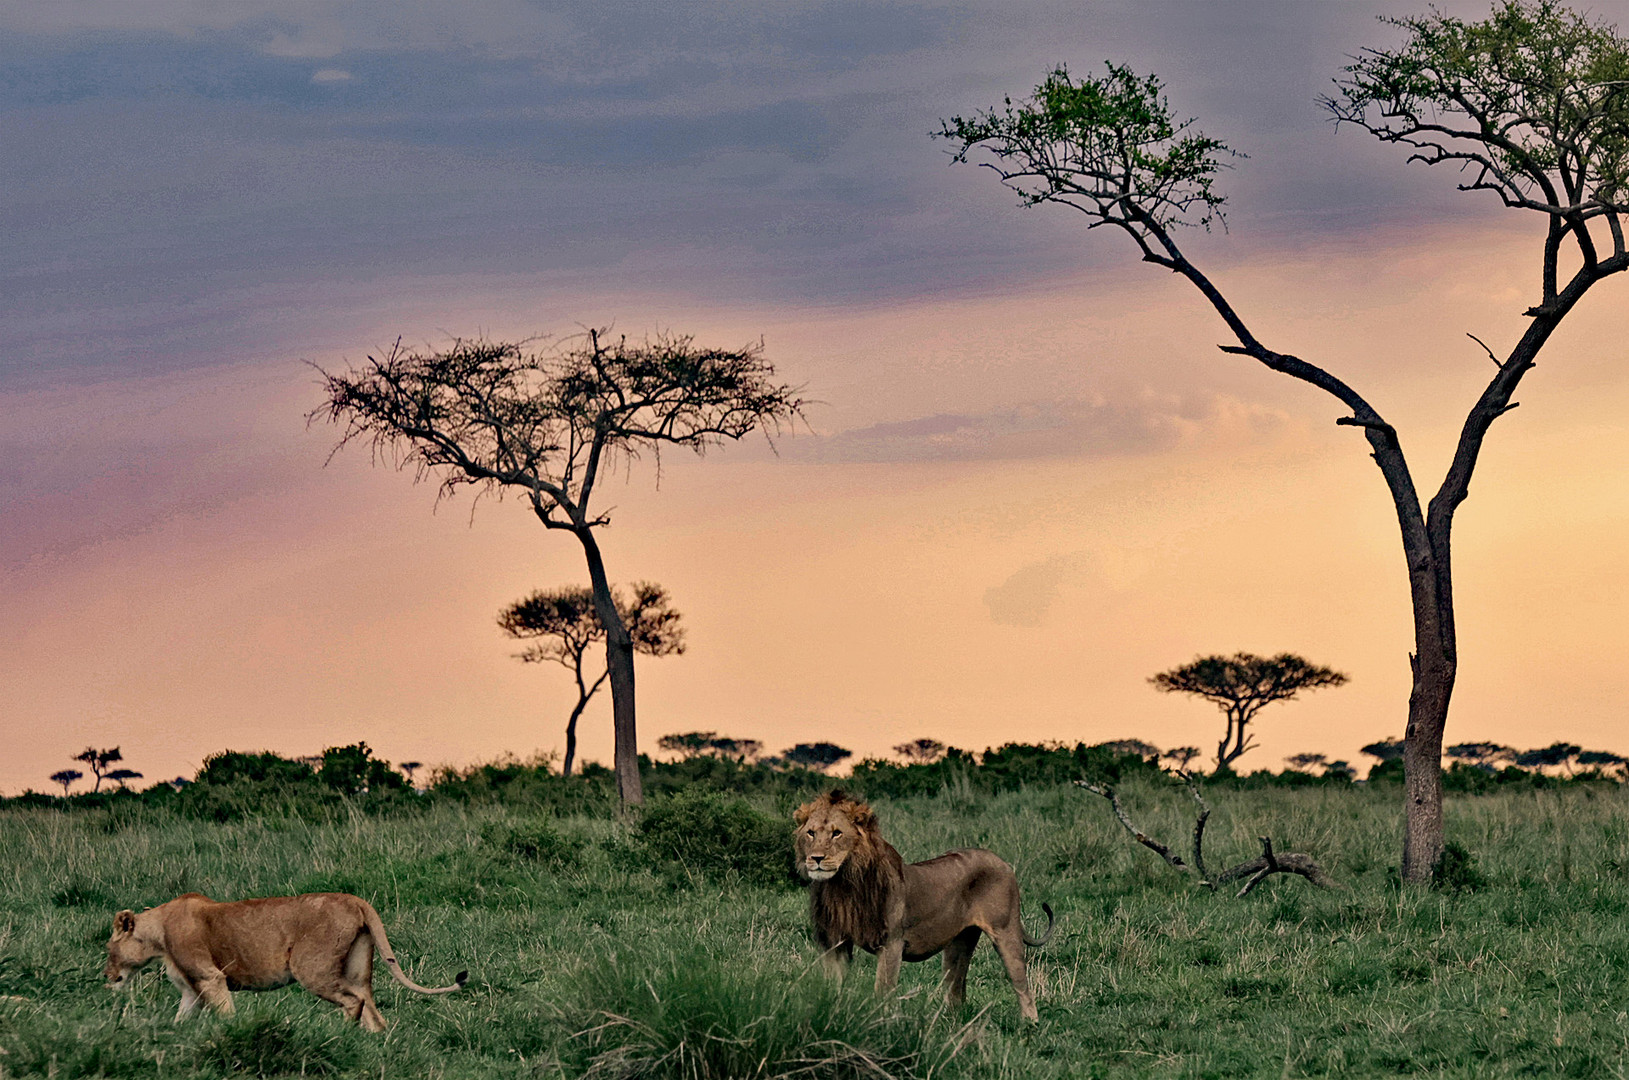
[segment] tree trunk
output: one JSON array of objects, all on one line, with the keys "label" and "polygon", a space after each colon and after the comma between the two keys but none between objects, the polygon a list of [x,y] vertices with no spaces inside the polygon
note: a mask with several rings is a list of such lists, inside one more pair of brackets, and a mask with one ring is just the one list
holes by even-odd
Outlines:
[{"label": "tree trunk", "polygon": [[578,704],[573,710],[569,718],[565,734],[566,738],[562,772],[565,777],[571,777],[576,750],[576,725],[588,701],[587,697],[580,697]]},{"label": "tree trunk", "polygon": [[620,800],[625,805],[643,804],[642,782],[638,767],[633,650],[631,637],[617,609],[604,568],[600,551],[589,527],[585,525],[574,530],[584,548],[588,566],[596,612],[606,632],[607,663],[613,703],[614,763]]}]

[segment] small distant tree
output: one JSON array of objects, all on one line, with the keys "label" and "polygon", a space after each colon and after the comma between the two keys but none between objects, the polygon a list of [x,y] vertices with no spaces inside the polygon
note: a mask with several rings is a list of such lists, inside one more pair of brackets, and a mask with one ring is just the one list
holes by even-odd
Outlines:
[{"label": "small distant tree", "polygon": [[719,737],[712,744],[711,749],[720,756],[744,763],[759,758],[763,749],[763,744],[760,740]]},{"label": "small distant tree", "polygon": [[382,358],[370,357],[360,370],[321,374],[327,402],[311,414],[344,426],[339,446],[361,439],[422,476],[438,477],[441,496],[471,484],[480,492],[518,492],[545,528],[571,533],[584,551],[596,613],[604,629],[613,708],[614,760],[620,798],[626,804],[642,803],[636,723],[633,637],[617,607],[595,532],[610,521],[592,500],[605,471],[674,445],[700,453],[708,447],[796,419],[803,407],[795,388],[776,382],[759,345],[736,350],[697,347],[691,337],[659,336],[637,343],[592,330],[549,347],[481,340],[455,342],[445,351],[422,353],[396,345]]},{"label": "small distant tree", "polygon": [[824,771],[852,756],[852,752],[829,742],[815,742],[798,744],[783,751],[781,757],[790,764]]},{"label": "small distant tree", "polygon": [[1143,740],[1131,738],[1107,741],[1098,745],[1114,754],[1124,756],[1130,755],[1141,757],[1147,760],[1154,761],[1162,758],[1162,753],[1159,748]]},{"label": "small distant tree", "polygon": [[1335,760],[1324,764],[1323,776],[1350,781],[1356,778],[1356,769],[1344,760]]},{"label": "small distant tree", "polygon": [[121,768],[105,773],[105,779],[117,782],[121,791],[125,789],[128,781],[142,778],[142,773],[128,769]]},{"label": "small distant tree", "polygon": [[[605,642],[607,631],[597,612],[592,588],[570,586],[538,591],[504,608],[498,615],[498,626],[510,637],[530,643],[517,657],[526,662],[554,662],[567,668],[574,676],[579,697],[568,718],[562,773],[570,777],[576,755],[578,721],[592,697],[610,676],[609,663],[601,663],[598,676],[589,681],[584,668],[593,645]],[[613,586],[612,599],[625,626],[635,652],[654,657],[682,654],[686,649],[681,618],[664,587],[650,582],[635,582],[631,598]]]},{"label": "small distant tree", "polygon": [[715,731],[670,734],[661,736],[658,740],[659,749],[677,754],[683,761],[707,752],[719,737]]},{"label": "small distant tree", "polygon": [[423,763],[418,761],[408,761],[400,763],[398,767],[402,773],[406,776],[409,786],[414,786],[414,774],[418,768],[422,767]]},{"label": "small distant tree", "polygon": [[1186,773],[1191,762],[1201,754],[1199,747],[1186,746],[1172,749],[1167,751],[1161,756],[1161,760],[1169,762],[1172,769],[1179,775]]},{"label": "small distant tree", "polygon": [[1292,768],[1304,772],[1309,772],[1315,767],[1326,763],[1326,755],[1319,753],[1299,753],[1284,759]]},{"label": "small distant tree", "polygon": [[82,778],[84,774],[80,770],[70,769],[64,769],[50,775],[49,779],[53,782],[59,784],[63,787],[63,798],[67,797],[72,783]]},{"label": "small distant tree", "polygon": [[1216,753],[1217,770],[1225,768],[1255,745],[1248,726],[1263,707],[1274,702],[1292,700],[1304,691],[1343,685],[1349,677],[1329,668],[1314,665],[1297,655],[1285,653],[1269,658],[1241,652],[1230,656],[1213,655],[1197,658],[1189,664],[1153,675],[1149,681],[1158,690],[1169,693],[1180,692],[1199,696],[1216,704],[1226,717],[1226,727]]},{"label": "small distant tree", "polygon": [[1374,757],[1381,762],[1387,762],[1401,759],[1404,754],[1404,743],[1402,739],[1389,738],[1363,746],[1360,752],[1368,756]]},{"label": "small distant tree", "polygon": [[894,753],[914,764],[926,764],[937,760],[945,754],[947,748],[945,743],[929,738],[919,738],[912,741],[896,745],[893,749]]},{"label": "small distant tree", "polygon": [[1474,742],[1457,744],[1447,747],[1445,752],[1448,757],[1485,769],[1491,769],[1497,764],[1502,762],[1507,764],[1514,761],[1516,753],[1512,748],[1492,742]]},{"label": "small distant tree", "polygon": [[1515,756],[1515,764],[1520,767],[1540,769],[1565,767],[1571,773],[1573,762],[1582,751],[1581,745],[1557,742],[1547,747],[1529,750]]},{"label": "small distant tree", "polygon": [[321,765],[317,771],[317,778],[331,788],[348,795],[372,793],[407,786],[404,777],[386,762],[375,757],[365,741],[346,746],[326,748],[323,752]]},{"label": "small distant tree", "polygon": [[99,791],[101,782],[107,776],[108,766],[122,760],[121,748],[100,749],[87,747],[84,751],[74,756],[72,760],[84,762],[91,770],[95,777],[93,792]]}]

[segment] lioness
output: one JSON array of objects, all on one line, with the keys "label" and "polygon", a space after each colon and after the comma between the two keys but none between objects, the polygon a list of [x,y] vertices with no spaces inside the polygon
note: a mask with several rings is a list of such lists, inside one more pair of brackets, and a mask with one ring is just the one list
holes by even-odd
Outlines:
[{"label": "lioness", "polygon": [[1031,939],[1021,927],[1019,890],[1013,869],[991,851],[980,849],[955,850],[924,862],[905,864],[896,849],[882,838],[873,810],[836,788],[796,810],[795,848],[800,873],[811,881],[811,916],[828,970],[840,977],[847,969],[855,945],[878,956],[876,991],[886,992],[895,986],[901,961],[923,961],[943,951],[943,987],[952,1004],[962,1003],[969,961],[982,933],[990,936],[1006,968],[1025,1018],[1039,1019],[1027,978],[1024,947],[1044,945],[1053,933],[1053,912],[1043,903],[1049,926],[1041,939]]},{"label": "lioness", "polygon": [[386,1028],[372,995],[373,951],[377,947],[393,976],[408,989],[427,994],[449,993],[464,986],[468,972],[460,972],[451,986],[429,989],[412,982],[402,971],[390,947],[380,917],[367,901],[346,893],[319,893],[218,903],[198,893],[190,893],[139,913],[126,909],[115,914],[105,973],[111,987],[121,986],[132,972],[161,955],[169,979],[183,992],[176,1022],[189,1016],[201,1001],[222,1013],[234,1012],[231,990],[269,990],[296,981],[316,995],[340,1006],[348,1018],[373,1032]]}]

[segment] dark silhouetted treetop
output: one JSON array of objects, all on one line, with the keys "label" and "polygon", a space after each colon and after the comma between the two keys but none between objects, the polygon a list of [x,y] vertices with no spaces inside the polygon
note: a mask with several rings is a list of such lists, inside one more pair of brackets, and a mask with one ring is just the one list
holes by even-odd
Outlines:
[{"label": "dark silhouetted treetop", "polygon": [[657,336],[635,343],[594,330],[553,344],[458,340],[442,352],[419,352],[397,344],[382,358],[369,357],[359,370],[321,374],[329,401],[312,414],[343,425],[341,444],[360,438],[422,475],[438,474],[443,494],[467,483],[495,490],[507,486],[525,490],[538,516],[550,527],[576,529],[605,523],[589,509],[601,467],[673,444],[700,451],[725,440],[736,440],[767,424],[772,428],[799,415],[802,405],[795,388],[772,381],[773,367],[763,358],[761,344],[735,350],[700,347],[689,336]]},{"label": "dark silhouetted treetop", "polygon": [[945,755],[947,747],[943,742],[929,738],[920,738],[893,746],[894,753],[912,763],[930,763]]},{"label": "dark silhouetted treetop", "polygon": [[1143,740],[1131,738],[1106,741],[1097,745],[1115,755],[1133,755],[1149,760],[1157,760],[1163,756],[1159,748]]},{"label": "dark silhouetted treetop", "polygon": [[1153,675],[1148,682],[1162,692],[1181,692],[1196,695],[1217,704],[1227,718],[1227,726],[1217,751],[1216,764],[1220,770],[1256,745],[1247,725],[1263,707],[1274,702],[1292,700],[1302,691],[1343,685],[1348,680],[1345,674],[1313,664],[1296,655],[1285,653],[1269,658],[1239,652],[1231,656],[1204,656],[1180,667]]},{"label": "dark silhouetted treetop", "polygon": [[1404,752],[1404,743],[1402,739],[1389,738],[1363,746],[1360,752],[1368,756],[1372,756],[1383,762],[1402,759]]},{"label": "dark silhouetted treetop", "polygon": [[1325,764],[1326,760],[1326,754],[1305,752],[1286,757],[1286,763],[1298,771],[1310,771],[1313,767]]},{"label": "dark silhouetted treetop", "polygon": [[88,747],[72,759],[86,763],[96,778],[92,791],[99,791],[100,784],[108,774],[108,766],[122,760],[122,753],[119,747],[100,749]]},{"label": "dark silhouetted treetop", "polygon": [[143,774],[133,770],[121,768],[105,773],[105,779],[116,781],[121,789],[125,789],[128,781],[142,778]]},{"label": "dark silhouetted treetop", "polygon": [[72,783],[82,778],[84,774],[80,770],[70,769],[64,769],[52,774],[49,778],[52,782],[59,784],[63,787],[64,799],[68,794],[68,790]]},{"label": "dark silhouetted treetop", "polygon": [[829,742],[815,742],[798,744],[783,751],[781,757],[789,764],[824,770],[852,756],[852,752]]},{"label": "dark silhouetted treetop", "polygon": [[[605,640],[605,630],[596,612],[591,588],[580,586],[567,586],[549,590],[539,590],[501,610],[497,623],[508,636],[530,642],[518,658],[528,662],[555,662],[574,669],[580,665],[588,646]],[[674,607],[666,587],[650,582],[634,582],[631,596],[613,586],[613,597],[637,652],[652,656],[682,655],[686,648],[680,614]]]},{"label": "dark silhouetted treetop", "polygon": [[1478,765],[1489,766],[1499,761],[1513,762],[1517,753],[1512,748],[1492,742],[1471,742],[1452,745],[1446,748],[1445,753],[1448,757]]},{"label": "dark silhouetted treetop", "polygon": [[1582,749],[1579,745],[1561,742],[1557,742],[1545,747],[1526,751],[1518,754],[1515,758],[1515,764],[1523,768],[1557,767],[1566,765],[1571,762],[1581,753]]}]

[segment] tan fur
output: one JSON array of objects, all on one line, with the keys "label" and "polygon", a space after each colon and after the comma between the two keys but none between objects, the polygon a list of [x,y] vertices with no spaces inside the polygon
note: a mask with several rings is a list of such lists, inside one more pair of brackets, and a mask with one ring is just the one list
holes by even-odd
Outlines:
[{"label": "tan fur", "polygon": [[828,969],[840,976],[847,968],[855,945],[878,956],[877,991],[893,989],[901,961],[919,961],[944,953],[944,989],[954,1005],[963,1001],[968,963],[981,935],[989,934],[1007,970],[1024,1016],[1033,1021],[1038,1017],[1027,979],[1024,946],[1044,944],[1051,936],[1053,918],[1049,905],[1042,905],[1048,917],[1048,931],[1039,940],[1026,936],[1019,917],[1020,894],[1012,867],[983,848],[956,850],[921,863],[905,864],[896,849],[883,838],[872,809],[837,788],[796,810],[794,838],[799,872],[811,881],[811,917]]},{"label": "tan fur", "polygon": [[463,987],[468,972],[460,972],[453,986],[430,989],[413,982],[402,971],[390,947],[380,917],[367,901],[346,893],[322,893],[218,903],[200,894],[190,893],[139,913],[124,909],[115,915],[105,973],[111,987],[122,985],[133,971],[161,956],[169,979],[183,992],[176,1022],[194,1012],[200,1001],[225,1014],[233,1013],[232,990],[265,990],[296,982],[320,997],[339,1005],[348,1017],[372,1032],[386,1028],[372,996],[373,952],[377,947],[393,976],[407,988],[426,994],[448,993]]}]

